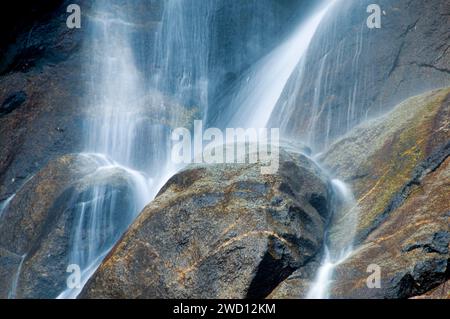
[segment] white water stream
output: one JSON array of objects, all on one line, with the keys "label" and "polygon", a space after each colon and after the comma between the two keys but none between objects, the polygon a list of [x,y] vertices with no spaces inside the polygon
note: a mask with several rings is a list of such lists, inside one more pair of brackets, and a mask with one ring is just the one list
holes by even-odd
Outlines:
[{"label": "white water stream", "polygon": [[319,25],[327,13],[336,1],[326,1],[312,16],[298,26],[289,38],[272,52],[256,64],[245,76],[245,83],[232,100],[233,109],[237,110],[229,123],[230,127],[257,128],[266,127],[273,111],[289,79],[306,52],[313,37],[316,32]]},{"label": "white water stream", "polygon": [[[149,131],[145,127],[149,124],[144,121],[147,106],[142,102],[146,93],[145,78],[137,65],[135,52],[133,14],[122,13],[119,24],[114,6],[104,1],[97,1],[90,38],[90,60],[87,64],[87,71],[92,77],[87,89],[86,102],[90,109],[91,119],[86,129],[86,155],[98,161],[99,170],[119,172],[128,179],[134,198],[120,224],[115,224],[112,214],[117,208],[119,199],[106,186],[95,186],[78,205],[76,212],[76,223],[70,251],[70,263],[80,265],[82,272],[81,288],[64,290],[57,298],[76,298],[84,285],[95,271],[107,253],[145,205],[150,202],[162,185],[177,170],[168,159],[167,140],[156,138],[165,134],[156,126]],[[200,28],[199,23],[207,29],[207,19],[199,22],[192,18],[193,8],[187,11],[179,0],[169,0],[155,42],[154,63],[160,67],[151,80],[158,90],[175,92],[177,100],[186,103],[195,98],[207,108],[207,65],[205,61],[208,51],[204,46],[207,40],[206,31]],[[272,112],[280,97],[287,82],[305,54],[318,27],[335,1],[328,1],[297,28],[287,40],[253,66],[245,76],[244,83],[234,95],[230,109],[236,111],[227,127],[259,128],[266,127]],[[314,298],[325,298],[333,269],[338,261],[335,251],[327,246],[326,259],[308,296]],[[211,9],[209,5],[200,5],[198,13],[208,14]],[[335,182],[335,186],[346,201],[348,196],[339,183]],[[191,41],[186,41],[186,30],[197,32]],[[194,60],[190,52],[196,48],[201,49]],[[142,162],[148,161],[150,156],[152,165],[143,167]],[[180,53],[175,55],[176,45],[182,45]],[[196,78],[188,78],[195,74]]]},{"label": "white water stream", "polygon": [[332,182],[335,197],[333,217],[325,237],[324,252],[323,260],[320,267],[317,272],[315,280],[312,283],[306,297],[308,299],[326,299],[330,297],[330,287],[333,282],[333,275],[335,268],[351,256],[353,249],[353,241],[355,234],[357,222],[357,205],[352,192],[345,183],[335,178]]}]

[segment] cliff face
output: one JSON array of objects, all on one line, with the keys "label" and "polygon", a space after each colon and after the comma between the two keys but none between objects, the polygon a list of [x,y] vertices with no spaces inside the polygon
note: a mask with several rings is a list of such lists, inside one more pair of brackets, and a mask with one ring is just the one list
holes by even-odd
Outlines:
[{"label": "cliff face", "polygon": [[450,28],[450,4],[444,0],[421,1],[393,0],[383,0],[377,2],[385,14],[381,16],[381,29],[369,29],[365,23],[370,13],[366,13],[367,6],[374,2],[367,0],[338,1],[317,32],[306,57],[292,76],[272,116],[272,126],[282,128],[283,133],[296,139],[305,140],[319,151],[340,136],[365,119],[378,115],[390,109],[400,102],[409,97],[433,89],[450,85],[450,54],[449,50]]}]

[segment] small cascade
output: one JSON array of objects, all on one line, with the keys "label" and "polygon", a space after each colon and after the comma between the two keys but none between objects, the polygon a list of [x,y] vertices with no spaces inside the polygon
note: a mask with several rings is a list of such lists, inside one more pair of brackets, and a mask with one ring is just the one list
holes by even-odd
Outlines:
[{"label": "small cascade", "polygon": [[311,285],[307,295],[307,299],[325,299],[329,298],[330,291],[334,269],[351,255],[353,250],[353,242],[355,235],[358,215],[357,204],[350,188],[345,183],[335,178],[332,182],[335,199],[333,205],[334,208],[332,220],[325,236],[324,255],[321,265],[317,272],[315,280]]},{"label": "small cascade", "polygon": [[156,66],[150,79],[150,84],[159,91],[169,95],[184,106],[194,106],[201,112],[207,109],[209,84],[208,78],[210,54],[210,36],[211,28],[209,24],[211,16],[218,6],[219,0],[200,1],[192,0],[165,0],[162,21],[157,31],[154,43],[151,65]]},{"label": "small cascade", "polygon": [[332,282],[332,277],[335,267],[347,259],[351,253],[351,249],[347,252],[343,252],[336,258],[332,257],[330,253],[329,248],[325,245],[324,252],[325,256],[319,269],[316,275],[316,278],[307,295],[305,299],[325,299],[329,298],[329,289]]},{"label": "small cascade", "polygon": [[[148,196],[151,192],[150,183],[143,174],[123,166],[101,154],[81,154],[97,162],[98,166],[97,170],[90,175],[85,177],[86,185],[93,185],[73,199],[76,204],[72,211],[74,218],[74,228],[70,250],[69,265],[77,265],[82,272],[79,288],[69,288],[57,297],[61,299],[76,298],[81,290],[106,255],[135,218],[148,202]],[[102,183],[96,184],[95,180],[100,182],[106,176],[115,176],[119,178],[124,178],[127,182],[127,186],[124,190],[119,186]]]},{"label": "small cascade", "polygon": [[15,299],[17,294],[18,283],[19,281],[20,275],[22,271],[22,267],[24,262],[26,258],[26,254],[22,256],[16,272],[12,279],[11,286],[10,290],[8,294],[8,299]]},{"label": "small cascade", "polygon": [[13,195],[12,195],[0,203],[0,218],[5,210],[6,212],[6,210],[13,199],[14,199],[15,195],[14,193]]}]

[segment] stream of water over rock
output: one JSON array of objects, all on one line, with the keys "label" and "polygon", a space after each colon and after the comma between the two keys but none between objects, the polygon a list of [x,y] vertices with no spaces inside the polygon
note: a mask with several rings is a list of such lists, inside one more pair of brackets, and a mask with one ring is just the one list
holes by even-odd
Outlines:
[{"label": "stream of water over rock", "polygon": [[[170,129],[185,124],[181,115],[174,107],[195,105],[196,112],[205,119],[212,110],[210,103],[211,83],[216,82],[211,77],[211,25],[212,17],[219,7],[220,1],[191,1],[169,0],[165,2],[160,21],[155,24],[148,24],[144,12],[152,9],[144,3],[123,5],[123,1],[118,0],[110,1],[99,0],[95,3],[86,42],[87,54],[85,69],[92,79],[86,85],[85,100],[89,116],[85,130],[85,155],[95,161],[100,172],[118,172],[127,179],[133,198],[117,221],[111,213],[121,204],[115,190],[105,186],[94,186],[79,199],[75,212],[75,220],[69,252],[70,264],[79,266],[82,274],[81,285],[76,289],[69,288],[60,293],[59,298],[76,298],[84,285],[100,264],[105,256],[144,207],[151,201],[162,186],[179,168],[170,162]],[[249,68],[230,92],[229,104],[224,111],[225,116],[212,123],[220,127],[244,127],[265,128],[288,80],[302,59],[319,25],[335,1],[325,1],[313,14],[298,25],[285,40]],[[326,298],[327,284],[335,261],[335,253],[327,246],[326,259],[309,296],[315,298]],[[340,183],[335,181],[335,190],[345,197]],[[155,29],[151,36],[143,30],[150,27]],[[153,51],[147,55],[144,51],[148,45]]]}]

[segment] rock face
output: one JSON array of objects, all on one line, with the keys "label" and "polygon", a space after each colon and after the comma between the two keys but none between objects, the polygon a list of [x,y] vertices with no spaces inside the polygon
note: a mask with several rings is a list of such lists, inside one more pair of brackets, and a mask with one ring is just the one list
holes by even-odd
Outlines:
[{"label": "rock face", "polygon": [[2,11],[6,16],[2,23],[10,22],[7,27],[3,27],[1,31],[13,29],[10,35],[3,37],[0,43],[1,50],[0,67],[0,147],[2,151],[0,155],[0,201],[8,197],[19,189],[27,179],[38,172],[51,159],[62,155],[80,150],[80,144],[82,117],[79,106],[84,75],[80,72],[81,44],[84,30],[71,30],[66,27],[66,7],[70,1],[51,0],[39,5],[32,3],[15,5]]},{"label": "rock face", "polygon": [[327,179],[315,164],[302,155],[282,151],[279,173],[275,175],[261,175],[259,164],[193,166],[174,176],[163,188],[155,201],[145,208],[138,219],[107,258],[85,287],[81,297],[88,298],[264,298],[284,279],[297,269],[304,269],[321,251],[325,225],[330,215],[330,191]]},{"label": "rock face", "polygon": [[381,114],[413,95],[450,85],[450,56],[449,52],[450,22],[448,16],[450,5],[447,0],[433,0],[425,2],[418,0],[381,0],[376,2],[383,12],[380,29],[368,29],[366,22],[370,14],[366,12],[367,6],[374,3],[370,0],[338,1],[318,30],[311,44],[306,57],[292,76],[272,116],[272,126],[281,128],[284,135],[304,140],[317,150],[322,150],[337,138],[367,118]]},{"label": "rock face", "polygon": [[450,281],[448,281],[433,289],[425,294],[424,294],[420,296],[414,297],[414,299],[450,299]]},{"label": "rock face", "polygon": [[124,220],[127,216],[124,212],[134,206],[133,190],[126,172],[117,169],[105,170],[100,168],[99,164],[94,158],[84,155],[67,155],[51,162],[19,191],[0,218],[0,257],[2,290],[0,296],[4,298],[10,293],[13,285],[12,279],[17,276],[17,283],[12,296],[20,298],[55,298],[64,289],[67,276],[66,270],[68,265],[72,246],[74,223],[78,221],[77,216],[79,209],[80,203],[88,203],[96,200],[91,190],[105,184],[103,193],[95,194],[106,198],[114,193],[119,200],[110,207],[108,225],[104,225],[105,229],[98,229],[100,233],[109,234],[108,227],[113,228],[115,233],[105,240],[106,248],[110,247],[126,228],[132,220]]},{"label": "rock face", "polygon": [[[354,297],[359,298],[405,298],[423,294],[449,279],[450,205],[448,199],[450,195],[450,122],[450,88],[431,92],[406,100],[387,115],[359,127],[331,146],[321,159],[332,172],[353,187],[360,210],[356,239],[357,248],[351,257],[338,267],[335,276],[336,283],[331,296],[342,298]],[[365,282],[368,277],[367,267],[373,263],[381,267],[381,289],[368,289]]]}]

